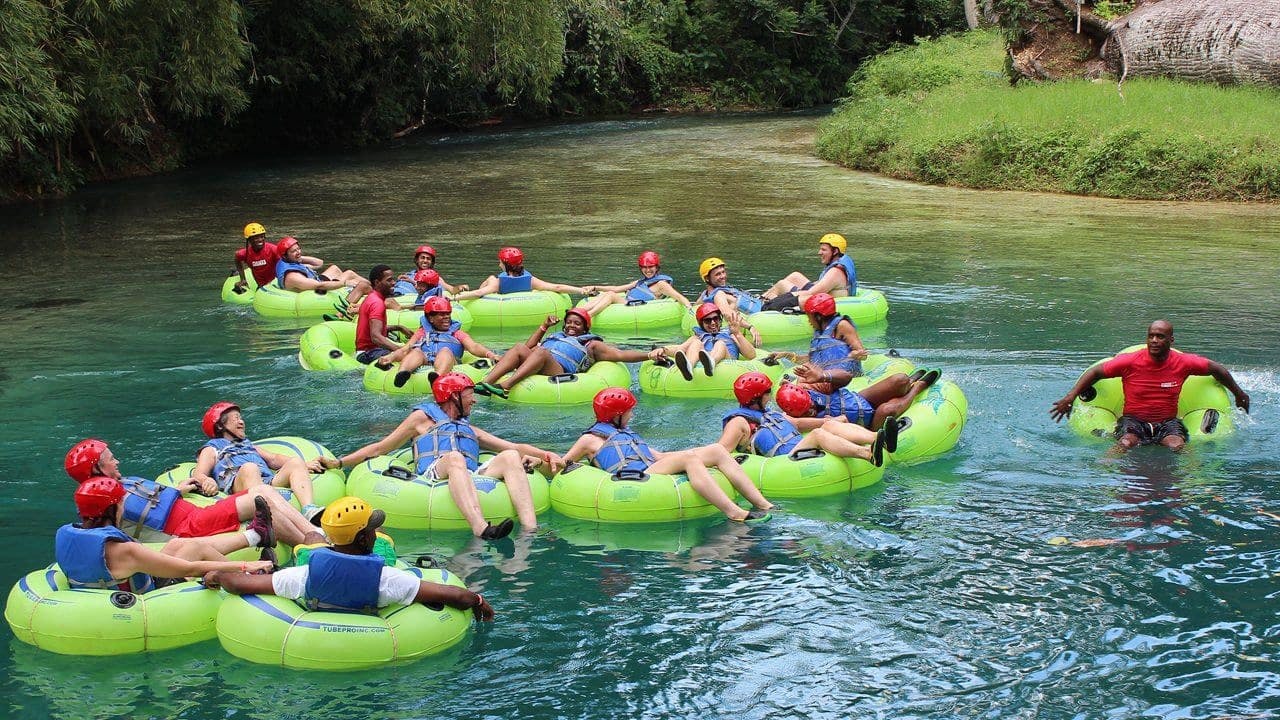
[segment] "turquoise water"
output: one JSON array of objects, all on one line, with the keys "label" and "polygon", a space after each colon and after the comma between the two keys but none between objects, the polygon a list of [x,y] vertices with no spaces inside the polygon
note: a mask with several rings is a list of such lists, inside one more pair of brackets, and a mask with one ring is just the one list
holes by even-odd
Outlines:
[{"label": "turquoise water", "polygon": [[[358,270],[388,259],[399,271],[422,240],[439,248],[445,278],[475,283],[491,271],[499,244],[522,245],[536,275],[569,283],[625,282],[641,249],[657,249],[686,291],[696,290],[696,264],[710,253],[725,257],[737,284],[760,289],[793,268],[814,269],[816,237],[833,229],[848,236],[862,282],[890,296],[890,324],[868,338],[945,372],[970,397],[970,419],[956,452],[933,463],[889,470],[884,483],[846,497],[788,503],[770,524],[749,529],[716,521],[637,528],[600,527],[547,514],[543,533],[508,544],[483,545],[459,533],[394,533],[403,553],[433,552],[489,598],[500,615],[446,655],[402,667],[345,675],[265,671],[224,654],[215,642],[154,656],[105,659],[56,657],[7,638],[1,666],[6,716],[255,717],[954,717],[1073,718],[1265,716],[1280,712],[1276,605],[1280,519],[1277,460],[1280,215],[1274,207],[1141,203],[922,187],[844,171],[809,156],[814,116],[611,122],[412,141],[360,154],[214,168],[91,189],[65,202],[0,210],[10,281],[0,292],[5,312],[0,343],[0,479],[4,582],[51,561],[53,531],[70,517],[71,484],[59,467],[66,448],[89,434],[110,440],[127,474],[152,475],[192,456],[201,443],[199,416],[216,399],[243,403],[251,435],[298,434],[347,452],[391,430],[411,403],[364,393],[357,378],[302,373],[294,357],[299,329],[218,304],[217,291],[244,222],[261,220],[273,235],[296,234],[310,253]],[[1047,410],[1088,363],[1138,341],[1157,316],[1174,322],[1179,346],[1227,363],[1256,407],[1233,438],[1177,456],[1142,450],[1118,461],[1049,421]],[[723,404],[642,398],[636,425],[660,448],[707,442],[717,433]],[[562,449],[589,423],[585,410],[509,410],[481,405],[475,422],[508,437]]]}]

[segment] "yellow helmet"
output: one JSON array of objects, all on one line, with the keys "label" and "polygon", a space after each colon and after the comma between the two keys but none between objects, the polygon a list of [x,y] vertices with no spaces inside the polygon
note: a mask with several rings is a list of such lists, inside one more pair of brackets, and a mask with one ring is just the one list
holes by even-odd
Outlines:
[{"label": "yellow helmet", "polygon": [[245,240],[258,235],[265,235],[266,231],[263,225],[255,222],[251,222],[245,226],[243,232]]},{"label": "yellow helmet", "polygon": [[321,517],[321,527],[335,545],[346,545],[351,543],[360,531],[370,527],[374,529],[380,526],[385,518],[385,514],[374,510],[368,503],[357,497],[347,496],[334,501],[327,506]]},{"label": "yellow helmet", "polygon": [[836,233],[828,233],[821,237],[819,241],[820,244],[826,244],[831,246],[843,254],[847,252],[847,241],[845,237]]},{"label": "yellow helmet", "polygon": [[726,264],[723,260],[717,257],[712,257],[704,260],[699,267],[699,276],[705,281],[710,272],[716,268]]}]

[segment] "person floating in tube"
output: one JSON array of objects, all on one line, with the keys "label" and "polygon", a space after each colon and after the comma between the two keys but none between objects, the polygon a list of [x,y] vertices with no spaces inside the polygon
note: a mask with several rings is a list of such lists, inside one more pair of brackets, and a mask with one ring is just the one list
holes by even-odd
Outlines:
[{"label": "person floating in tube", "polygon": [[727,359],[753,359],[757,356],[755,347],[739,328],[732,326],[727,330],[722,327],[722,313],[714,303],[703,303],[695,313],[697,325],[692,336],[682,344],[659,347],[664,357],[673,358],[676,367],[686,381],[693,381],[693,368],[700,364],[705,375],[709,377],[713,375],[717,363]]},{"label": "person floating in tube", "polygon": [[794,307],[802,307],[808,298],[818,293],[825,293],[835,297],[854,296],[857,292],[856,270],[852,258],[845,254],[847,250],[847,239],[838,233],[829,233],[819,238],[818,251],[823,268],[817,280],[811,280],[800,272],[794,272],[775,284],[762,295],[765,310],[781,310]]},{"label": "person floating in tube", "polygon": [[1200,356],[1173,350],[1174,339],[1173,326],[1166,320],[1156,320],[1148,327],[1146,348],[1119,355],[1086,371],[1067,395],[1053,404],[1049,412],[1055,423],[1070,415],[1074,399],[1090,390],[1096,382],[1105,378],[1121,377],[1124,399],[1123,413],[1118,419],[1115,431],[1117,442],[1114,452],[1125,452],[1139,445],[1159,444],[1176,451],[1182,450],[1189,438],[1189,432],[1177,415],[1178,399],[1186,378],[1193,375],[1211,375],[1233,394],[1237,407],[1249,412],[1250,396],[1240,388],[1229,371],[1221,364]]},{"label": "person floating in tube", "polygon": [[[581,435],[563,458],[566,463],[586,458],[595,466],[612,475],[621,473],[644,474],[685,474],[695,492],[724,513],[730,520],[741,522],[768,521],[773,506],[754,485],[738,463],[724,447],[714,444],[679,451],[663,452],[652,449],[638,434],[628,428],[637,400],[630,391],[622,388],[605,388],[597,393],[592,403],[596,422]],[[717,468],[753,507],[748,511],[735,503],[712,478],[708,468]]]},{"label": "person floating in tube", "polygon": [[590,334],[591,317],[583,308],[571,308],[564,313],[564,330],[547,336],[547,330],[561,322],[560,318],[549,315],[524,344],[515,345],[504,354],[476,387],[476,393],[507,398],[509,390],[522,380],[533,375],[551,376],[582,372],[588,369],[593,363],[602,361],[625,362],[638,362],[662,357],[662,349],[657,349],[647,352],[620,349],[604,342],[599,336]]},{"label": "person floating in tube", "polygon": [[[432,285],[438,285],[442,292],[452,294],[470,289],[468,285],[462,284],[456,286],[444,281],[435,267],[437,254],[435,249],[428,245],[422,245],[416,248],[413,258],[414,271],[397,276],[393,292],[397,296],[423,293],[420,286],[423,271],[432,271],[435,275],[435,279]],[[421,305],[423,298],[419,298],[415,305]]]},{"label": "person floating in tube", "polygon": [[431,297],[424,303],[422,325],[401,348],[376,360],[375,364],[382,368],[390,368],[395,362],[400,362],[400,368],[393,381],[395,387],[403,387],[417,369],[429,363],[432,367],[430,380],[434,383],[435,377],[450,372],[466,351],[479,358],[497,361],[501,356],[475,340],[461,328],[461,324],[452,320],[452,304],[445,297]]},{"label": "person floating in tube", "polygon": [[338,265],[330,265],[322,273],[317,270],[325,265],[320,258],[304,255],[297,240],[292,237],[285,237],[275,246],[282,257],[277,262],[275,270],[276,282],[279,288],[295,292],[336,290],[346,287],[353,288],[348,296],[337,301],[334,308],[345,315],[352,308],[356,307],[364,296],[371,288],[370,283],[352,270],[342,270]]},{"label": "person floating in tube", "polygon": [[[432,385],[434,402],[425,402],[415,406],[398,427],[385,437],[339,459],[320,458],[326,468],[351,467],[371,458],[388,454],[412,440],[416,474],[428,480],[447,480],[451,498],[476,535],[487,541],[511,534],[514,524],[509,517],[496,525],[490,524],[483,516],[472,475],[479,474],[499,479],[505,484],[518,518],[526,532],[537,528],[537,519],[527,472],[545,463],[554,472],[561,463],[559,456],[531,445],[507,441],[470,424],[469,416],[475,401],[472,379],[459,373],[448,373],[437,378]],[[497,452],[496,456],[483,464],[478,461],[481,448]]]},{"label": "person floating in tube", "polygon": [[345,496],[328,505],[321,516],[319,523],[333,545],[312,549],[298,566],[281,569],[270,575],[252,575],[219,571],[208,572],[203,578],[206,587],[223,589],[235,595],[257,594],[272,595],[303,602],[310,610],[367,613],[392,605],[444,605],[462,610],[473,610],[476,620],[492,621],[494,610],[482,596],[464,588],[425,581],[408,571],[386,565],[382,556],[374,552],[378,529],[385,520],[385,512],[371,508],[364,500]]},{"label": "person floating in tube", "polygon": [[686,308],[691,308],[691,302],[672,285],[673,278],[660,272],[661,259],[658,253],[651,251],[644,251],[637,260],[642,277],[627,284],[614,286],[594,286],[599,296],[582,306],[593,318],[612,304],[643,304],[664,297],[671,298]]},{"label": "person floating in tube", "polygon": [[501,272],[490,276],[475,289],[455,294],[452,299],[458,301],[482,297],[491,294],[506,294],[533,291],[549,291],[582,295],[594,294],[595,290],[592,286],[577,286],[544,281],[532,275],[524,266],[524,255],[520,249],[513,247],[504,247],[497,253]]},{"label": "person floating in tube", "polygon": [[255,289],[268,284],[276,279],[275,269],[281,254],[275,244],[267,242],[266,230],[260,223],[252,222],[243,227],[244,247],[237,250],[234,256],[235,268],[239,279],[234,286],[234,291],[239,294],[245,292],[250,286],[245,274],[246,267],[250,270]]}]

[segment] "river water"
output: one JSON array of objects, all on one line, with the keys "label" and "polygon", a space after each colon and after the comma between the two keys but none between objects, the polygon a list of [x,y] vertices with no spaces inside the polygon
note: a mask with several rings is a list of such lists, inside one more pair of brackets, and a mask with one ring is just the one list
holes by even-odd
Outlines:
[{"label": "river water", "polygon": [[[944,372],[967,392],[971,413],[958,449],[942,460],[888,471],[884,483],[846,497],[788,502],[771,523],[747,529],[717,521],[633,528],[588,525],[548,514],[538,535],[494,546],[455,533],[394,532],[402,554],[434,553],[490,599],[499,617],[443,656],[396,668],[350,674],[268,672],[227,655],[213,642],[164,654],[107,659],[61,657],[25,646],[4,629],[3,712],[8,717],[682,717],[719,718],[934,717],[1083,718],[1269,716],[1280,711],[1277,418],[1280,329],[1280,215],[1274,207],[1130,202],[923,187],[845,171],[811,157],[815,115],[608,122],[407,141],[368,152],[289,161],[245,162],[88,189],[66,201],[0,210],[6,283],[0,369],[0,532],[5,583],[51,561],[53,531],[71,517],[71,484],[59,467],[67,447],[90,434],[111,441],[127,474],[154,475],[198,449],[203,408],[224,397],[245,405],[251,435],[299,434],[347,452],[394,428],[410,403],[364,393],[357,378],[302,373],[294,357],[299,326],[273,324],[217,301],[243,223],[260,220],[273,236],[296,234],[310,253],[362,271],[383,260],[402,270],[414,245],[431,242],[447,280],[476,282],[491,271],[498,245],[519,244],[539,277],[575,283],[627,281],[640,249],[657,249],[684,290],[696,291],[696,263],[709,254],[726,258],[736,284],[760,289],[792,269],[814,270],[817,237],[832,230],[846,234],[863,283],[887,292],[890,325],[870,339]],[[1179,346],[1225,362],[1253,398],[1254,410],[1231,439],[1178,456],[1148,449],[1117,460],[1051,422],[1046,411],[1088,363],[1142,340],[1149,320],[1172,320]],[[715,437],[723,404],[642,398],[636,425],[660,448],[697,445]],[[584,410],[501,410],[482,404],[473,419],[502,435],[562,449],[589,423]]]}]

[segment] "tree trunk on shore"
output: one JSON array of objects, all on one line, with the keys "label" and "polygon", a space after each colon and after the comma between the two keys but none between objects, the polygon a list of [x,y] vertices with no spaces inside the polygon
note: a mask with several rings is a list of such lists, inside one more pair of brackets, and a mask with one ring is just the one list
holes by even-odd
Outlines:
[{"label": "tree trunk on shore", "polygon": [[1104,53],[1113,69],[1123,76],[1163,76],[1228,84],[1256,84],[1280,86],[1280,0],[1166,0],[1141,8],[1112,22]]},{"label": "tree trunk on shore", "polygon": [[979,17],[977,4],[977,0],[963,0],[963,6],[967,25],[970,31],[979,27]]}]

